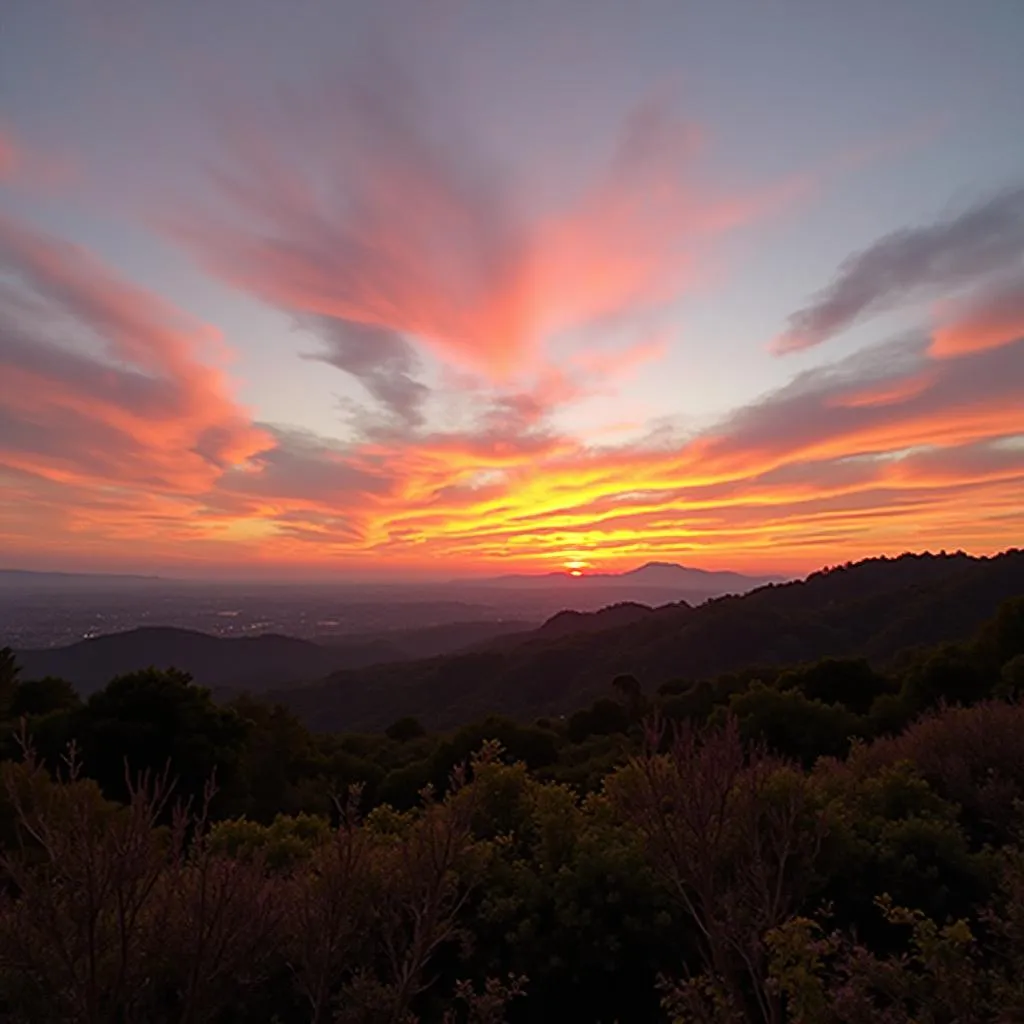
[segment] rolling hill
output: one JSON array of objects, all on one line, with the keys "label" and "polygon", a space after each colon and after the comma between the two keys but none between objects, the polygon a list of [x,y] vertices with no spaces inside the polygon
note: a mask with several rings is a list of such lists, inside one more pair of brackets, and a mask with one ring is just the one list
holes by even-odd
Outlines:
[{"label": "rolling hill", "polygon": [[[610,680],[618,673],[634,673],[648,690],[670,680],[706,678],[753,665],[787,664],[830,656],[865,656],[877,664],[910,647],[966,638],[1007,598],[1024,593],[1024,551],[1013,550],[988,559],[963,555],[905,555],[895,559],[873,559],[813,574],[805,580],[764,587],[744,595],[714,599],[696,608],[681,602],[649,610],[627,605],[625,613],[607,609],[592,616],[562,613],[537,630],[508,636],[465,652],[420,661],[337,672],[316,685],[272,691],[267,695],[289,706],[312,727],[327,731],[380,729],[402,715],[415,715],[432,728],[448,728],[493,713],[525,719],[568,712],[607,692]],[[627,621],[609,621],[618,613]]]},{"label": "rolling hill", "polygon": [[620,573],[587,572],[577,577],[566,570],[541,574],[511,574],[475,581],[479,586],[503,588],[531,588],[540,585],[557,585],[573,590],[614,587],[631,588],[652,588],[690,593],[707,592],[719,596],[729,593],[743,593],[770,583],[780,582],[785,578],[778,576],[752,576],[730,571],[714,571],[688,567],[677,563],[649,562],[636,568]]},{"label": "rolling hill", "polygon": [[16,657],[25,678],[56,676],[68,680],[85,696],[104,686],[111,678],[151,665],[158,668],[175,667],[190,673],[197,683],[222,691],[236,689],[260,690],[316,680],[336,670],[443,654],[525,628],[521,622],[465,622],[315,642],[274,634],[245,637],[219,637],[192,630],[168,627],[145,627],[88,639],[65,647],[16,651]]},{"label": "rolling hill", "polygon": [[762,586],[783,581],[782,577],[746,575],[734,572],[701,570],[672,563],[650,562],[631,570],[620,573],[587,572],[577,576],[566,570],[539,574],[512,574],[487,578],[452,580],[440,587],[465,599],[505,603],[516,600],[538,609],[557,610],[561,607],[585,611],[597,610],[605,606],[626,602],[656,605],[681,601],[694,605],[719,596],[745,593]]}]

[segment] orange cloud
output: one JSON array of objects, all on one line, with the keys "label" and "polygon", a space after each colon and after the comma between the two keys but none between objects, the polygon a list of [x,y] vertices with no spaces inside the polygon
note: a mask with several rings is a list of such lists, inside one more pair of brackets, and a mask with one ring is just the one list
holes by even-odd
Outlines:
[{"label": "orange cloud", "polygon": [[140,491],[202,493],[227,469],[265,449],[270,440],[233,401],[221,373],[199,360],[204,351],[220,344],[213,333],[154,296],[122,280],[77,246],[48,237],[17,221],[0,219],[0,268],[16,282],[0,296],[0,468],[65,484],[134,489]]},{"label": "orange cloud", "polygon": [[[1024,519],[1020,497],[1024,473],[1024,347],[1023,343],[936,362],[921,343],[904,343],[805,378],[678,447],[593,449],[559,434],[455,433],[328,447],[316,438],[281,435],[248,472],[230,471],[208,498],[212,523],[234,519],[240,524],[231,543],[211,528],[208,541],[271,565],[477,567],[491,563],[541,567],[579,557],[609,569],[654,556],[794,568],[853,554],[955,544],[989,551],[1015,542]],[[871,390],[904,398],[880,403],[855,400]]]},{"label": "orange cloud", "polygon": [[968,304],[952,310],[943,318],[947,321],[935,331],[930,352],[937,358],[954,357],[1003,345],[1024,337],[1024,275],[1004,279],[971,300]]},{"label": "orange cloud", "polygon": [[[371,329],[412,340],[464,368],[502,381],[517,373],[535,371],[545,360],[544,346],[559,335],[658,310],[679,296],[696,277],[696,259],[713,236],[772,211],[796,195],[790,182],[744,196],[718,194],[696,184],[693,130],[660,99],[641,106],[623,127],[609,162],[551,210],[531,209],[473,139],[439,126],[417,100],[415,87],[382,63],[321,97],[291,106],[286,117],[275,111],[237,112],[224,132],[228,152],[215,176],[218,203],[200,216],[179,217],[172,226],[213,274],[285,310],[335,321],[347,329]],[[365,358],[343,367],[359,375],[366,373]]]},{"label": "orange cloud", "polygon": [[[655,332],[627,349],[566,353],[566,365],[535,366],[527,387],[481,387],[477,376],[452,374],[445,386],[452,407],[444,429],[422,414],[422,395],[407,341],[395,332],[323,337],[328,358],[357,373],[397,422],[342,443],[294,430],[258,428],[232,398],[226,379],[202,358],[220,341],[212,330],[112,272],[82,250],[12,221],[0,222],[0,265],[6,280],[0,298],[0,541],[29,558],[34,551],[119,565],[247,565],[288,572],[396,568],[437,572],[511,564],[538,568],[582,560],[611,570],[656,556],[713,565],[793,569],[845,558],[931,545],[989,551],[1019,542],[1024,518],[1024,338],[955,346],[924,337],[900,340],[798,376],[790,384],[685,439],[653,434],[646,442],[598,446],[556,429],[551,411],[661,352],[666,340]],[[1005,322],[1012,288],[985,291],[950,324]],[[614,281],[638,281],[629,269]]]},{"label": "orange cloud", "polygon": [[832,406],[855,408],[866,406],[887,405],[904,402],[914,398],[926,391],[933,381],[932,374],[923,373],[919,376],[895,381],[888,381],[859,392],[837,394],[831,401]]}]

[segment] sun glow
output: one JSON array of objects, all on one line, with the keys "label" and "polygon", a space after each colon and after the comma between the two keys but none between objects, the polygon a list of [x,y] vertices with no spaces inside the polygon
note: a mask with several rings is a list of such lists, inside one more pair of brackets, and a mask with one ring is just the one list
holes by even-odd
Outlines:
[{"label": "sun glow", "polygon": [[590,567],[590,563],[582,560],[571,560],[564,562],[564,567],[570,576],[576,577],[580,577],[584,575],[584,570]]}]

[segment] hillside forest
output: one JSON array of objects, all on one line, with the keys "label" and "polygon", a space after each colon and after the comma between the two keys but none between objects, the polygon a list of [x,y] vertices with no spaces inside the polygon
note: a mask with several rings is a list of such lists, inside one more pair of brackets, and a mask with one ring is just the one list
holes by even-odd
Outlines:
[{"label": "hillside forest", "polygon": [[557,618],[535,633],[438,658],[349,672],[294,691],[212,692],[175,667],[139,667],[86,696],[61,677],[27,675],[9,648],[0,653],[0,1020],[19,1022],[243,1022],[388,1024],[562,1022],[753,1022],[757,1024],[975,1024],[1024,1020],[1024,554],[1013,551],[989,560],[940,555],[877,559],[703,605]]}]

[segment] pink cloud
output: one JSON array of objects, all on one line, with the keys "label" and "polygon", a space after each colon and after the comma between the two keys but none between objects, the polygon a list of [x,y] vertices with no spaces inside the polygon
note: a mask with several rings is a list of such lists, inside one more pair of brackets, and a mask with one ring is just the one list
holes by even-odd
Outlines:
[{"label": "pink cloud", "polygon": [[[1024,524],[1020,498],[1024,462],[1024,339],[1017,333],[1018,291],[1011,275],[948,315],[934,338],[905,339],[810,373],[695,435],[596,447],[558,430],[551,412],[664,355],[669,339],[655,331],[620,349],[586,347],[571,336],[556,363],[544,346],[551,333],[644,316],[692,280],[695,246],[767,201],[722,199],[705,207],[681,168],[693,151],[687,130],[660,110],[639,117],[624,136],[624,151],[574,202],[540,220],[524,216],[491,176],[477,180],[473,153],[457,164],[385,97],[366,101],[368,121],[346,114],[370,139],[353,166],[327,165],[354,194],[293,161],[276,136],[256,133],[250,160],[221,183],[240,218],[187,229],[188,240],[219,275],[313,323],[324,348],[315,356],[357,376],[391,419],[346,443],[253,423],[208,355],[222,343],[216,331],[122,278],[81,249],[11,220],[0,223],[0,298],[0,541],[28,550],[47,546],[121,560],[132,549],[151,557],[349,566],[546,565],[573,552],[608,567],[650,557],[736,558],[748,565],[820,561],[949,540],[989,550],[1011,543]],[[445,378],[451,416],[443,429],[422,412],[427,396],[412,343],[420,340],[457,364]],[[988,266],[991,223],[977,217],[938,238],[942,254],[960,237],[974,256],[955,265]],[[920,237],[910,248],[918,272]]]},{"label": "pink cloud", "polygon": [[590,347],[582,349],[573,355],[572,362],[583,371],[600,379],[612,379],[632,376],[643,366],[660,360],[667,354],[671,346],[673,333],[669,331],[658,331],[651,335],[641,339],[628,348],[611,351],[604,351]]},{"label": "pink cloud", "polygon": [[200,358],[219,342],[214,333],[151,294],[119,278],[80,247],[49,237],[15,220],[0,220],[0,266],[16,281],[0,295],[0,466],[64,483],[137,488],[141,490],[196,493],[211,487],[225,468],[242,462],[266,447],[270,440],[232,399],[223,376]]},{"label": "pink cloud", "polygon": [[717,234],[776,209],[796,195],[792,182],[743,195],[721,194],[696,182],[694,131],[660,99],[641,106],[623,127],[610,159],[556,209],[533,210],[472,138],[446,125],[442,130],[415,98],[415,86],[377,67],[314,101],[292,102],[287,112],[237,112],[225,133],[227,154],[215,175],[218,203],[197,216],[178,217],[172,228],[215,275],[283,309],[386,332],[423,344],[442,358],[498,381],[538,368],[553,336],[659,310],[689,288],[699,273],[697,257]]},{"label": "pink cloud", "polygon": [[1024,337],[1024,274],[1008,276],[985,289],[981,294],[973,296],[969,302],[955,306],[943,316],[944,323],[935,330],[930,353],[939,358],[954,357],[1007,344]]},{"label": "pink cloud", "polygon": [[0,123],[0,184],[24,190],[49,193],[67,186],[76,176],[75,168],[66,158],[29,146],[15,134],[11,128]]}]

